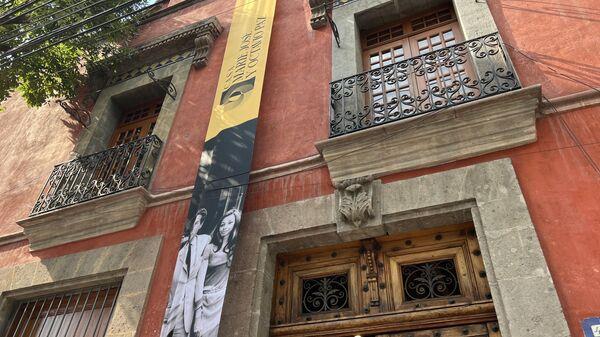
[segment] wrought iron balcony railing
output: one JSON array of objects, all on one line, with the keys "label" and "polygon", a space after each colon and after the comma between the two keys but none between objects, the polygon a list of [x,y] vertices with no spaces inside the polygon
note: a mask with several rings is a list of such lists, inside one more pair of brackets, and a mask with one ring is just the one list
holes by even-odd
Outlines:
[{"label": "wrought iron balcony railing", "polygon": [[339,80],[330,83],[330,138],[371,127],[411,117],[520,88],[520,83],[498,33],[493,33],[484,36],[388,65]]},{"label": "wrought iron balcony railing", "polygon": [[68,162],[60,164],[55,166],[31,212],[31,216],[35,215],[125,190],[136,187],[147,187],[149,182],[163,142],[154,134],[128,143],[93,154],[80,157]]}]

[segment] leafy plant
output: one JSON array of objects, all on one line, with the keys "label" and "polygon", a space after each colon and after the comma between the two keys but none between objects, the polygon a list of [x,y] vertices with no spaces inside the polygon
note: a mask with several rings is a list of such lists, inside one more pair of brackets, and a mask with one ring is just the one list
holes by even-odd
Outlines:
[{"label": "leafy plant", "polygon": [[132,50],[126,46],[134,35],[140,18],[158,5],[152,0],[11,0],[5,1],[0,8],[4,13],[0,14],[0,102],[7,98],[16,90],[22,95],[30,106],[36,107],[53,98],[76,97],[81,89],[89,85],[95,74],[108,75],[122,59],[128,57]]}]

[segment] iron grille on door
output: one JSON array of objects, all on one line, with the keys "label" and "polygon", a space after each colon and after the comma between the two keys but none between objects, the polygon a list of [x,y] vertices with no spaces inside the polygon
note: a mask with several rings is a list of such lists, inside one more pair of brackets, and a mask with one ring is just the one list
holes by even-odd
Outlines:
[{"label": "iron grille on door", "polygon": [[101,337],[105,335],[115,304],[120,288],[120,283],[88,288],[21,301],[17,303],[4,337]]},{"label": "iron grille on door", "polygon": [[339,245],[279,254],[277,259],[272,308],[271,336],[304,337],[314,336],[325,337],[369,336],[386,337],[432,336],[449,337],[459,336],[500,337],[479,245],[471,223],[346,243]]}]

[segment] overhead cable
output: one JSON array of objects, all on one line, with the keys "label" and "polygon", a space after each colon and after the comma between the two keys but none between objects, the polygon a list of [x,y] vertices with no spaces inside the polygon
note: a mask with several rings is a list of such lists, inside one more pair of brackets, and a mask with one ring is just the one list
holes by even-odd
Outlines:
[{"label": "overhead cable", "polygon": [[[61,34],[66,32],[74,28],[78,28],[93,20],[101,17],[107,14],[110,14],[120,9],[122,9],[130,5],[139,0],[129,0],[115,7],[108,9],[72,24],[55,30],[41,36],[36,37],[26,42],[15,47],[0,55],[0,60],[8,57],[13,56],[18,52],[28,48],[37,46],[53,38],[61,36]],[[117,20],[111,20],[107,22],[113,22]],[[61,40],[62,43],[67,40]]]}]

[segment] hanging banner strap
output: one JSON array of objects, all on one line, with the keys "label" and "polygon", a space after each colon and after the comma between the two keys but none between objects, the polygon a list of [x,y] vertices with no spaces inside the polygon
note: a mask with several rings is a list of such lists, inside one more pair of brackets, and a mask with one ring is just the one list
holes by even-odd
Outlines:
[{"label": "hanging banner strap", "polygon": [[191,202],[178,255],[161,333],[161,337],[200,337],[217,336],[227,283],[238,236],[242,209],[249,179],[253,148],[269,45],[275,10],[275,0],[237,0],[234,10],[219,80]]}]

